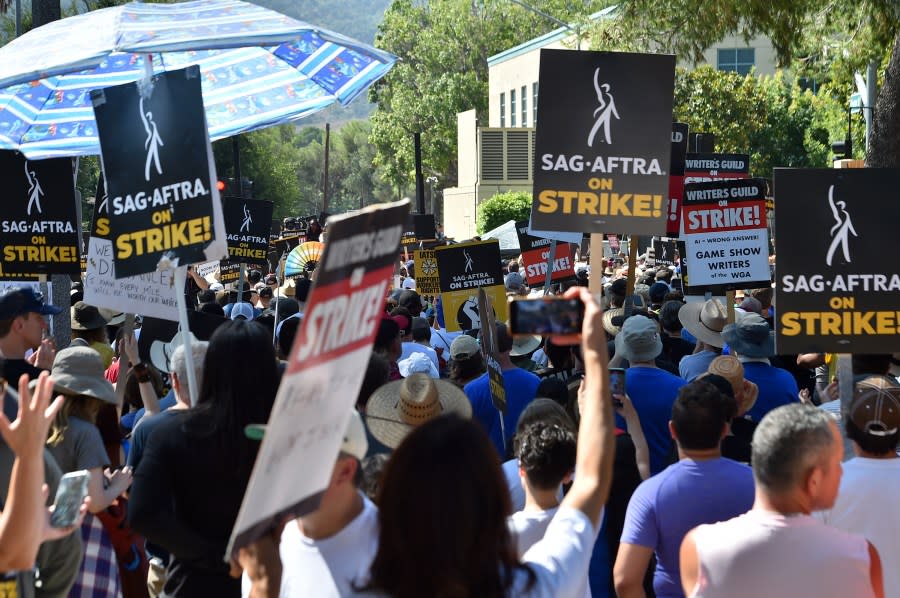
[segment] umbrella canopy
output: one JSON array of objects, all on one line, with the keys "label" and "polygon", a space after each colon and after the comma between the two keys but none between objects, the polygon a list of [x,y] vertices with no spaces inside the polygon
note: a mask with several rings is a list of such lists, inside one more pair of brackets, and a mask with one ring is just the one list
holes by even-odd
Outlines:
[{"label": "umbrella canopy", "polygon": [[136,2],[70,17],[35,29],[0,48],[0,149],[17,149],[31,159],[101,153],[90,98],[90,90],[132,82],[143,78],[149,66],[155,74],[197,64],[201,70],[203,96],[210,136],[214,140],[301,118],[336,102],[346,104],[390,70],[397,58],[367,45],[240,0],[201,0],[176,4],[145,4]]}]

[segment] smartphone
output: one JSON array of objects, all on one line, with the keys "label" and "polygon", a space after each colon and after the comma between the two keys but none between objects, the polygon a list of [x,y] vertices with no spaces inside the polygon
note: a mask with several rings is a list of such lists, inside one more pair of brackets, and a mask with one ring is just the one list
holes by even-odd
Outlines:
[{"label": "smartphone", "polygon": [[51,526],[58,528],[70,527],[76,524],[78,520],[81,506],[88,492],[89,471],[82,470],[65,474],[60,481],[55,498],[55,507],[50,519]]},{"label": "smartphone", "polygon": [[614,406],[618,408],[622,406],[622,401],[616,398],[616,395],[624,396],[626,393],[626,386],[625,369],[621,368],[609,368],[610,390]]},{"label": "smartphone", "polygon": [[547,297],[532,299],[516,299],[510,302],[510,333],[514,335],[573,335],[581,333],[584,311],[584,303],[579,299],[567,299]]}]

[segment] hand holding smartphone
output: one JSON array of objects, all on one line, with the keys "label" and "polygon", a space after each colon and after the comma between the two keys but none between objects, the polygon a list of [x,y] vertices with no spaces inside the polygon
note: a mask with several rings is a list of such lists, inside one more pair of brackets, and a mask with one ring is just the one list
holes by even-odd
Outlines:
[{"label": "hand holding smartphone", "polygon": [[60,481],[55,498],[53,511],[50,517],[50,525],[55,528],[65,528],[73,526],[79,521],[81,506],[88,492],[89,471],[82,470],[65,474]]},{"label": "hand holding smartphone", "polygon": [[577,335],[581,333],[584,315],[584,303],[579,299],[568,299],[556,297],[546,297],[533,299],[515,299],[510,302],[510,334],[515,335],[531,335],[558,336]]}]

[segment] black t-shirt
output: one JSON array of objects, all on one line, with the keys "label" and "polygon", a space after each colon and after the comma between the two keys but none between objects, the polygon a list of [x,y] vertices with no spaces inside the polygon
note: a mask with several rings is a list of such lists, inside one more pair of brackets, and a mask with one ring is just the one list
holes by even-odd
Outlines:
[{"label": "black t-shirt", "polygon": [[672,365],[678,366],[682,358],[687,355],[691,355],[694,351],[695,345],[681,338],[673,337],[663,334],[661,337],[663,348],[662,356],[666,358]]},{"label": "black t-shirt", "polygon": [[3,359],[3,376],[13,389],[17,389],[19,379],[23,373],[29,375],[30,380],[36,379],[43,370],[32,365],[24,359]]},{"label": "black t-shirt", "polygon": [[731,430],[732,434],[724,438],[721,443],[721,448],[722,456],[740,462],[750,464],[751,462],[752,449],[751,445],[752,437],[758,423],[748,419],[742,418],[735,418],[731,424]]}]

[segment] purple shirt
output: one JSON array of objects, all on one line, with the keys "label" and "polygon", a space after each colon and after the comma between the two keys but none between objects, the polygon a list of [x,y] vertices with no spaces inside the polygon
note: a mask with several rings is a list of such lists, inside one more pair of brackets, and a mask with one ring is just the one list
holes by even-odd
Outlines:
[{"label": "purple shirt", "polygon": [[654,549],[658,561],[654,578],[654,589],[658,598],[683,597],[680,575],[679,550],[684,536],[697,525],[728,520],[748,511],[753,505],[755,488],[750,467],[725,458],[700,461],[684,459],[645,481],[636,489],[629,502],[621,542],[642,546]]}]

